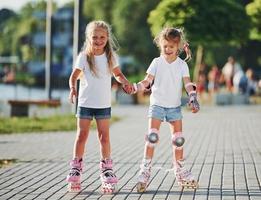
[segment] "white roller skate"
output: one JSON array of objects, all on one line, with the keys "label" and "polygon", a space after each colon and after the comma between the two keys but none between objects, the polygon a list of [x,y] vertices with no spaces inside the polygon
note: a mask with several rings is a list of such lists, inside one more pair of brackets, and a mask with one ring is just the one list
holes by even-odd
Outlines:
[{"label": "white roller skate", "polygon": [[175,168],[174,166],[176,179],[178,183],[182,188],[190,188],[194,189],[198,188],[198,183],[195,179],[191,172],[184,167],[184,163],[181,162],[183,161],[177,161],[176,164]]},{"label": "white roller skate", "polygon": [[142,164],[140,166],[140,170],[138,178],[138,183],[136,185],[137,191],[138,193],[142,193],[146,191],[150,176],[151,172],[151,159],[143,159]]},{"label": "white roller skate", "polygon": [[70,163],[71,168],[69,174],[66,179],[66,180],[68,183],[68,191],[71,192],[79,192],[81,189],[81,178],[83,163],[82,159],[80,160],[76,159],[72,159]]},{"label": "white roller skate", "polygon": [[100,178],[102,183],[101,188],[101,192],[104,194],[111,194],[117,192],[117,184],[118,180],[115,174],[114,174],[112,169],[113,163],[112,159],[105,159],[100,161],[100,167],[101,173]]}]

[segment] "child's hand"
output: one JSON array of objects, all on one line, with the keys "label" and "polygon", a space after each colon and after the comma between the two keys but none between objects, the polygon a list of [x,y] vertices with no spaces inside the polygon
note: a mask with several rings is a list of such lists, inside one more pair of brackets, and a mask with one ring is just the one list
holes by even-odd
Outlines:
[{"label": "child's hand", "polygon": [[77,96],[77,92],[75,88],[76,87],[71,87],[70,90],[69,97],[68,97],[71,103],[74,104],[75,101],[74,101]]},{"label": "child's hand", "polygon": [[122,87],[125,93],[130,94],[131,94],[135,93],[135,89],[134,84],[128,83],[127,84],[123,84]]}]

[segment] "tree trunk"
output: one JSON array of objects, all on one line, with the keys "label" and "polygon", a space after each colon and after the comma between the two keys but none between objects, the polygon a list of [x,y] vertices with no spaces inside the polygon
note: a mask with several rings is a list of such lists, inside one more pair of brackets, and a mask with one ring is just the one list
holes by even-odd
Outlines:
[{"label": "tree trunk", "polygon": [[198,45],[197,47],[196,58],[194,71],[193,76],[193,82],[197,82],[198,80],[199,73],[203,57],[203,47],[202,45]]}]

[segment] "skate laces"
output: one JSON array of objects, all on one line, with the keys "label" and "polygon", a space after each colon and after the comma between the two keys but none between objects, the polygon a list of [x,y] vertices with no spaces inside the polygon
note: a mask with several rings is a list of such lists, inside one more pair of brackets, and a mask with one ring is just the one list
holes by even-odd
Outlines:
[{"label": "skate laces", "polygon": [[80,172],[82,171],[78,168],[72,168],[69,173],[69,176],[80,176]]},{"label": "skate laces", "polygon": [[192,180],[193,178],[193,176],[191,172],[184,167],[184,162],[182,161],[177,161],[177,165],[178,165],[175,170],[175,172],[176,176],[180,179]]},{"label": "skate laces", "polygon": [[111,178],[109,177],[115,178],[116,176],[113,171],[112,168],[113,163],[111,159],[103,159],[105,160],[101,160],[100,164],[100,168],[102,173],[106,178]]},{"label": "skate laces", "polygon": [[142,164],[140,166],[140,177],[141,175],[143,179],[148,180],[150,178],[151,164],[151,160],[143,160]]},{"label": "skate laces", "polygon": [[71,168],[69,174],[71,176],[80,176],[80,172],[81,174],[83,164],[82,163],[82,159],[78,160],[79,159],[75,159],[71,160],[70,164]]},{"label": "skate laces", "polygon": [[109,177],[114,178],[117,176],[113,173],[113,170],[111,169],[106,169],[102,171],[102,174],[107,178],[111,178]]}]

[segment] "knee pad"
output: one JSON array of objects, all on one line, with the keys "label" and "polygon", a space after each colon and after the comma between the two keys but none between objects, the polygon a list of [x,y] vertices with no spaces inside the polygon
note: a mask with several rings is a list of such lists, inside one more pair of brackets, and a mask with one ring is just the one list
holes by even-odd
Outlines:
[{"label": "knee pad", "polygon": [[172,137],[172,143],[176,148],[180,148],[181,150],[183,147],[184,142],[185,144],[185,138],[183,136],[182,132],[177,132],[173,134]]},{"label": "knee pad", "polygon": [[145,141],[146,141],[146,145],[150,146],[151,147],[155,147],[159,140],[159,136],[158,133],[159,135],[159,130],[158,130],[154,128],[153,128],[149,130],[148,134],[146,134]]}]

